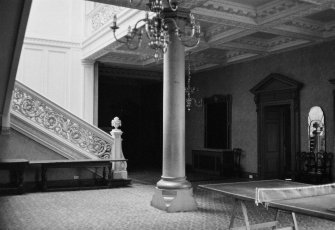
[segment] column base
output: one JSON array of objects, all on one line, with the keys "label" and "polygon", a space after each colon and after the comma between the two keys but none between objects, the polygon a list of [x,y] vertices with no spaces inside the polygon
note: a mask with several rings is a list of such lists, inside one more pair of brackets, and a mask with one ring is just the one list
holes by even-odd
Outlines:
[{"label": "column base", "polygon": [[128,179],[128,175],[127,171],[114,171],[113,174],[113,179]]},{"label": "column base", "polygon": [[156,187],[156,189],[151,202],[151,206],[152,206],[158,209],[172,213],[175,212],[182,212],[193,211],[197,210],[197,205],[195,200],[193,196],[193,190],[192,188],[180,189],[160,189]]}]

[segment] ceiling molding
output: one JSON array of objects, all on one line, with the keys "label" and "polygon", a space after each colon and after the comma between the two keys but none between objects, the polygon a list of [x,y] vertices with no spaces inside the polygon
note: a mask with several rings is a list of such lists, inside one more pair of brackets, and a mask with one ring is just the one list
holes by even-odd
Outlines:
[{"label": "ceiling molding", "polygon": [[[197,48],[185,48],[185,52],[190,52],[196,56],[196,70],[201,71],[259,58],[335,39],[335,0],[207,0],[183,0],[179,7],[190,9],[202,28],[202,40]],[[127,50],[125,46],[110,39],[111,35],[109,28],[111,19],[110,13],[113,6],[116,11],[125,7],[142,10],[146,8],[147,0],[133,0],[133,5],[127,0],[97,0],[97,2],[115,5],[109,6],[100,5],[100,11],[96,9],[89,13],[90,18],[98,12],[105,12],[105,16],[101,15],[96,23],[100,27],[91,33],[90,39],[83,43],[83,47],[89,47],[83,58],[111,64],[109,65],[153,70],[162,69],[162,60],[156,62],[152,56],[152,50],[144,45],[148,42],[143,38],[142,47],[134,51]],[[142,18],[143,11],[133,13],[128,10],[125,16],[120,15],[120,24],[122,18],[122,23],[119,35],[123,36],[126,32],[128,25],[133,26],[138,19]],[[94,46],[100,37],[109,38],[103,44]]]}]

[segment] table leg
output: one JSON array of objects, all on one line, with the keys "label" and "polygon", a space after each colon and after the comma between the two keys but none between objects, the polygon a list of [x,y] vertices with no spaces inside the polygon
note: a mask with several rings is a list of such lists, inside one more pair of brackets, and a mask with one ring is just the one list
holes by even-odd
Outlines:
[{"label": "table leg", "polygon": [[[276,209],[275,220],[276,222],[278,220],[279,214],[279,209]],[[276,229],[278,227],[274,226],[273,225],[272,229]]]},{"label": "table leg", "polygon": [[294,229],[297,230],[298,230],[298,224],[296,218],[296,216],[294,212],[292,212],[292,217],[294,224]]},{"label": "table leg", "polygon": [[35,188],[37,191],[40,187],[40,182],[39,184],[40,175],[39,177],[40,174],[39,167],[36,167],[35,172],[35,177],[34,175],[35,181]]},{"label": "table leg", "polygon": [[17,186],[17,178],[18,180],[17,170],[13,169],[12,168],[9,172],[10,186]]},{"label": "table leg", "polygon": [[108,186],[110,187],[111,186],[112,176],[112,165],[109,165],[108,168]]},{"label": "table leg", "polygon": [[97,177],[98,169],[97,167],[94,168],[95,170],[93,177],[95,186],[96,185],[98,185],[98,181]]},{"label": "table leg", "polygon": [[234,199],[234,203],[232,213],[230,220],[229,229],[233,228],[234,222],[236,211],[236,209],[238,205],[238,200],[236,199]]},{"label": "table leg", "polygon": [[41,171],[41,186],[43,191],[46,191],[47,189],[47,178],[46,171],[47,173],[47,168],[42,166]]},{"label": "table leg", "polygon": [[250,229],[250,225],[249,221],[246,207],[244,201],[241,200],[240,203],[241,201],[241,205],[244,218],[246,226],[246,230],[250,230],[251,228]]},{"label": "table leg", "polygon": [[23,181],[24,171],[22,170],[17,170],[17,180],[18,192],[19,194],[23,194],[24,192]]},{"label": "table leg", "polygon": [[104,166],[103,168],[103,172],[102,176],[104,181],[106,180],[106,170]]}]

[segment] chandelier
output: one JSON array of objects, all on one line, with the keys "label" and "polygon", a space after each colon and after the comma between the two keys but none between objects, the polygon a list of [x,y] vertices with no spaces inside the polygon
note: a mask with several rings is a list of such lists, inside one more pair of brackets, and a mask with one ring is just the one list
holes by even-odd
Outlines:
[{"label": "chandelier", "polygon": [[[183,28],[183,30],[179,27],[177,22],[174,18],[166,17],[164,13],[170,11],[174,12],[178,10],[178,0],[149,0],[149,3],[147,4],[148,10],[146,13],[144,18],[139,20],[135,25],[134,28],[128,27],[128,32],[123,39],[118,39],[115,33],[119,28],[117,25],[117,16],[114,15],[113,23],[111,27],[115,40],[126,45],[131,50],[138,49],[141,45],[143,37],[144,31],[149,41],[148,46],[154,50],[154,58],[157,60],[167,51],[169,42],[169,29],[168,24],[172,24],[174,32],[182,43],[187,47],[194,47],[198,45],[200,41],[200,25],[196,23],[193,14],[190,13],[186,19],[186,24]],[[169,7],[165,9],[162,1],[167,1]],[[150,19],[148,11],[153,12],[154,16]],[[145,23],[144,29],[139,27],[141,23]],[[132,0],[129,1],[132,3]]]},{"label": "chandelier", "polygon": [[191,55],[189,52],[188,56],[187,81],[185,90],[186,98],[186,107],[188,111],[190,111],[192,106],[192,104],[197,107],[202,107],[203,104],[202,99],[198,100],[196,98],[192,97],[195,92],[199,91],[199,89],[191,86]]}]

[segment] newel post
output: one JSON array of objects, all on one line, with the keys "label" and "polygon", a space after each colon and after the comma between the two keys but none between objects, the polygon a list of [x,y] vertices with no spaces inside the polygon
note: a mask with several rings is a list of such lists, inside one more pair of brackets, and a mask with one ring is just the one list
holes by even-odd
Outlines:
[{"label": "newel post", "polygon": [[[114,143],[112,147],[112,152],[111,159],[115,160],[124,159],[125,159],[123,154],[122,147],[122,140],[121,136],[123,132],[118,128],[121,126],[121,120],[117,117],[116,117],[111,121],[111,125],[115,128],[110,132],[114,140]],[[114,169],[113,167],[114,172],[113,175],[114,179],[126,179],[128,178],[127,169],[127,162],[125,161],[123,162],[115,162],[114,165]]]}]

